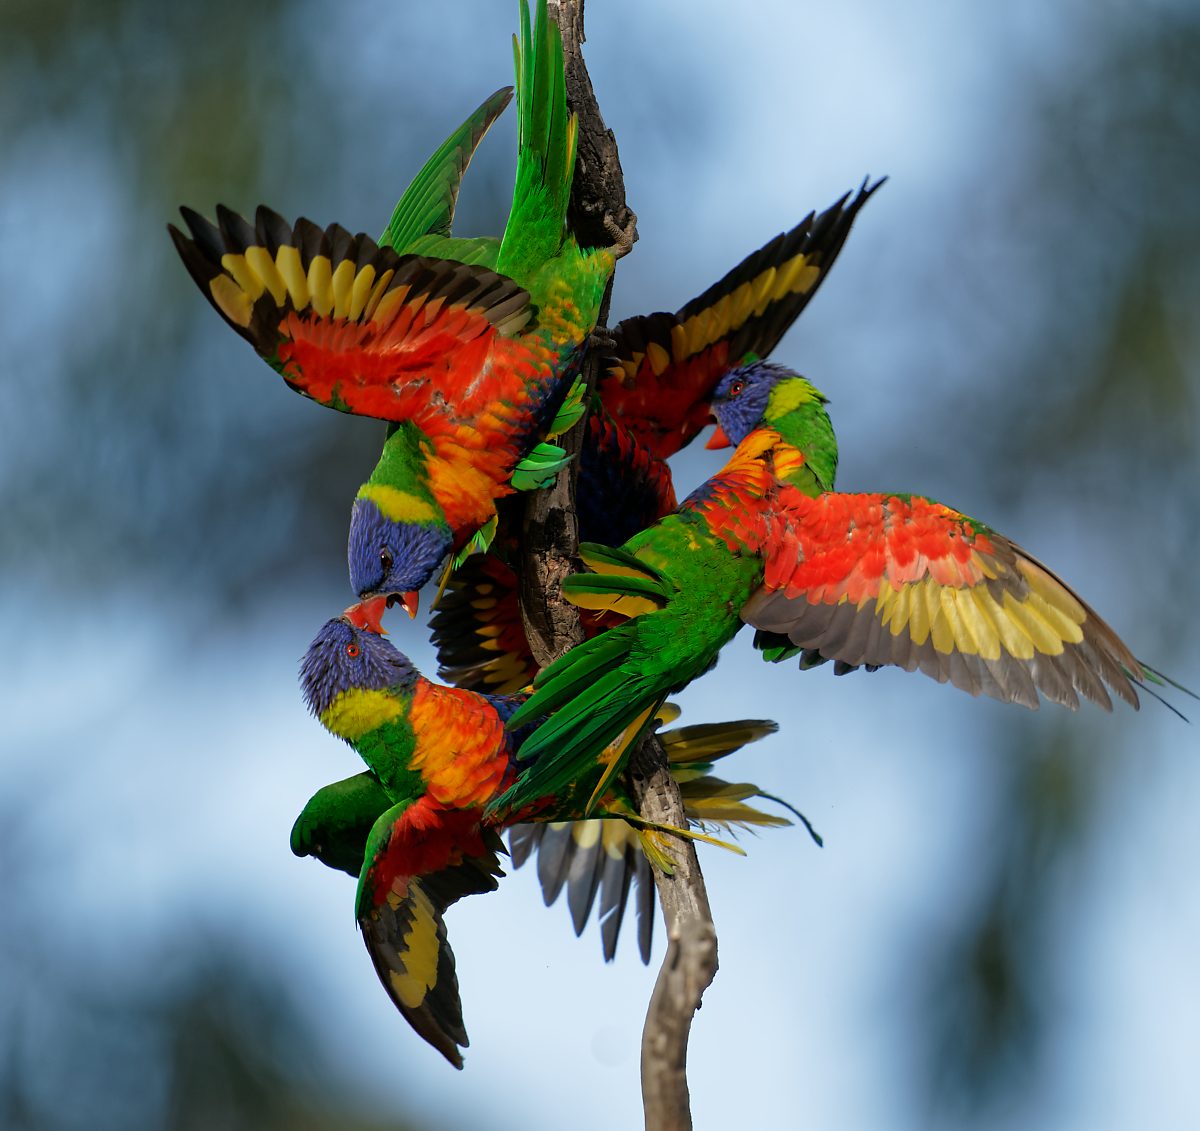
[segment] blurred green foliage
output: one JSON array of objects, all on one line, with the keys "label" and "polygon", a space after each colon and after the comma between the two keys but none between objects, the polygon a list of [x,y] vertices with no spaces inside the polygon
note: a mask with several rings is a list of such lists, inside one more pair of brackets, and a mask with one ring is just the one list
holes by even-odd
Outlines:
[{"label": "blurred green foliage", "polygon": [[[1200,287],[1200,11],[1193,6],[1080,6],[1076,56],[1023,88],[1014,164],[1005,183],[981,184],[963,216],[951,271],[962,271],[982,297],[1002,368],[981,380],[960,381],[942,422],[948,431],[969,438],[970,465],[1000,502],[1037,514],[1046,502],[1030,484],[1053,476],[1057,494],[1073,498],[1072,529],[1090,523],[1098,548],[1111,539],[1146,576],[1125,590],[1120,624],[1138,624],[1138,645],[1165,667],[1184,654],[1176,628],[1179,610],[1196,608],[1197,493],[1200,344],[1195,329]],[[1015,718],[991,742],[999,786],[980,800],[980,819],[992,830],[985,860],[975,862],[977,898],[963,904],[939,933],[921,940],[913,1008],[928,1126],[991,1126],[1021,1110],[1021,1101],[1045,1088],[1054,1069],[1055,989],[1070,966],[1072,885],[1064,882],[1107,828],[1146,751],[1120,751],[1101,720],[1060,720]],[[994,216],[1005,217],[1003,231],[987,228]],[[983,227],[984,248],[971,236]]]}]

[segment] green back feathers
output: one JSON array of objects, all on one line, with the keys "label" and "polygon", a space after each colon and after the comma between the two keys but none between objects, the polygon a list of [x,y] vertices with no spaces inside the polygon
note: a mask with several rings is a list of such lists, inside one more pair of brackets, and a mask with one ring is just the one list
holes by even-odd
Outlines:
[{"label": "green back feathers", "polygon": [[561,35],[557,24],[549,19],[545,0],[537,0],[536,18],[531,32],[528,0],[521,0],[520,39],[514,38],[514,56],[517,91],[518,129],[518,155],[513,202],[500,249],[497,269],[524,285],[545,262],[558,256],[564,240],[566,212],[575,162],[577,119],[567,111]]},{"label": "green back feathers", "polygon": [[358,877],[362,869],[364,847],[369,832],[379,815],[391,806],[392,802],[374,774],[370,772],[364,772],[320,788],[307,803],[293,826],[290,839],[292,852],[298,856],[314,855],[325,865]]},{"label": "green back feathers", "polygon": [[[485,262],[480,259],[451,254],[447,249],[433,250],[426,241],[418,247],[416,242],[424,237],[449,237],[460,186],[478,144],[512,99],[512,87],[505,87],[491,95],[459,128],[446,139],[413,180],[396,206],[387,227],[378,242],[399,252],[440,256],[468,263]],[[454,241],[470,246],[478,241]]]}]

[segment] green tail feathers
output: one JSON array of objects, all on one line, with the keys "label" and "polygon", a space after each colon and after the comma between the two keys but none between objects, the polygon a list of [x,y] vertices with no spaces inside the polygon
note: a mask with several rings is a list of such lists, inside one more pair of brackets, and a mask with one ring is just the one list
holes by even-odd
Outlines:
[{"label": "green tail feathers", "polygon": [[598,675],[620,665],[628,653],[628,642],[621,627],[606,633],[585,647],[573,649],[542,671],[537,679],[538,701],[531,709],[532,700],[525,701],[509,719],[508,728],[514,729],[533,721],[543,714],[552,712],[591,685]]},{"label": "green tail feathers", "polygon": [[[512,99],[512,87],[505,87],[494,93],[453,133],[446,139],[413,180],[396,206],[387,227],[378,242],[399,252],[413,251],[422,254],[434,254],[432,247],[413,248],[412,244],[423,237],[449,237],[461,182],[479,143]],[[443,257],[450,257],[446,249],[440,249]]]},{"label": "green tail feathers", "polygon": [[738,720],[726,723],[693,724],[663,732],[660,737],[674,776],[680,781],[685,774],[706,773],[709,766],[697,766],[696,763],[710,763],[733,753],[751,743],[778,732],[778,724],[770,720]]},{"label": "green tail feathers", "polygon": [[558,254],[564,240],[566,212],[574,168],[577,131],[576,117],[567,111],[561,36],[557,24],[549,19],[545,0],[538,0],[532,31],[528,0],[521,0],[520,39],[513,38],[517,90],[518,154],[513,203],[501,245],[497,269],[518,279]]},{"label": "green tail feathers", "polygon": [[512,97],[512,88],[504,88],[492,95],[439,147],[403,194],[379,242],[398,250],[490,266],[511,277],[524,278],[558,254],[564,240],[566,211],[574,168],[577,132],[576,118],[567,111],[561,37],[557,24],[549,19],[545,0],[537,0],[536,17],[531,21],[528,0],[520,0],[520,35],[514,42],[519,141],[513,203],[502,241],[451,239],[450,232],[461,181],[478,144]]},{"label": "green tail feathers", "polygon": [[[510,730],[549,715],[523,744],[517,757],[529,764],[517,780],[489,809],[515,804],[519,807],[541,797],[560,795],[564,790],[593,776],[608,743],[622,734],[625,749],[636,743],[665,700],[667,693],[641,681],[637,672],[626,670],[638,628],[636,620],[630,620],[571,650],[541,672],[535,680],[535,694],[518,709],[507,723]],[[668,600],[668,583],[659,571],[619,548],[584,542],[580,547],[581,558],[596,572],[573,575],[564,580],[563,593],[581,607],[613,611],[632,617],[662,607]],[[589,811],[612,772],[619,772],[624,759],[623,751],[606,755],[607,768],[587,807]]]},{"label": "green tail feathers", "polygon": [[[542,672],[536,684],[537,692],[508,721],[512,729],[546,714],[550,715],[522,745],[517,757],[528,764],[514,785],[488,809],[501,809],[510,805],[523,806],[535,799],[562,795],[579,783],[595,781],[598,769],[603,771],[601,785],[623,766],[626,749],[636,743],[667,696],[638,684],[638,679],[625,670],[630,648],[632,623],[618,626],[564,656]],[[622,736],[623,749],[606,756],[605,749],[615,736]],[[587,808],[589,812],[602,789],[599,785]]]}]

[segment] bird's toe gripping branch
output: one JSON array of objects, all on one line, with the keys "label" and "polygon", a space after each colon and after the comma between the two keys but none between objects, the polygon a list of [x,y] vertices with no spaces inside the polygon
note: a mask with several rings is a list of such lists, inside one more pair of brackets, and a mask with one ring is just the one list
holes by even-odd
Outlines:
[{"label": "bird's toe gripping branch", "polygon": [[631,251],[639,236],[637,228],[637,215],[630,209],[626,209],[627,221],[623,226],[611,215],[606,212],[603,218],[603,224],[606,232],[613,241],[611,249],[614,259],[621,259]]}]

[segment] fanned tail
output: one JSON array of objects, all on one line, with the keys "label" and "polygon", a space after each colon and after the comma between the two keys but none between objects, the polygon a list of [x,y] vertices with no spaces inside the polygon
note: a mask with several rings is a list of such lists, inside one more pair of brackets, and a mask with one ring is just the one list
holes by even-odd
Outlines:
[{"label": "fanned tail", "polygon": [[[638,826],[629,800],[611,794],[602,803],[609,819],[516,825],[509,833],[513,867],[521,867],[536,851],[538,876],[545,904],[550,907],[566,889],[568,906],[576,936],[581,935],[597,903],[604,960],[613,960],[630,895],[634,894],[639,952],[644,963],[649,963],[655,915],[651,857],[662,860],[668,835]],[[721,829],[784,827],[792,823],[785,817],[768,813],[746,802],[755,797],[777,802],[799,818],[811,832],[811,824],[792,806],[751,784],[726,782],[709,774],[712,762],[777,731],[777,724],[768,720],[738,720],[729,722],[694,725],[663,732],[660,736],[673,776],[679,781],[686,816],[701,827]],[[617,818],[623,815],[634,817],[634,822]]]},{"label": "fanned tail", "polygon": [[581,936],[597,903],[604,961],[613,961],[631,893],[636,911],[638,946],[643,963],[649,963],[655,916],[655,892],[650,864],[641,846],[638,834],[623,821],[596,820],[515,825],[510,831],[510,850],[514,868],[523,865],[536,851],[537,873],[546,907],[552,905],[566,888],[568,908],[576,935]]}]

